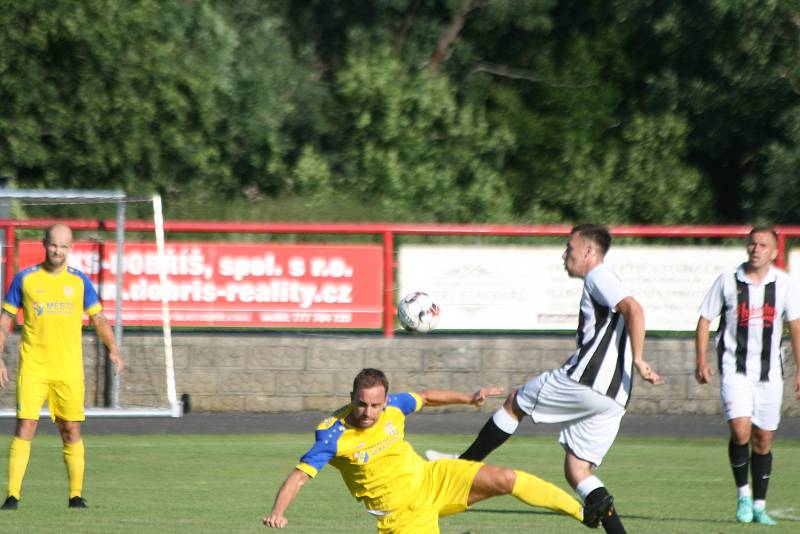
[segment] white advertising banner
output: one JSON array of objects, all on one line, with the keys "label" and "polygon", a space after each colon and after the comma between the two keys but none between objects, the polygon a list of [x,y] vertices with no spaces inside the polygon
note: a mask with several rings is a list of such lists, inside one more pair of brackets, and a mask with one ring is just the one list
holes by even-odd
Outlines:
[{"label": "white advertising banner", "polygon": [[[415,291],[426,291],[441,306],[441,314],[438,328],[450,330],[572,330],[576,328],[582,280],[569,278],[563,268],[563,246],[461,246],[457,247],[408,245],[400,247],[398,259],[399,296]],[[699,305],[715,278],[724,270],[733,268],[746,259],[744,246],[720,247],[617,246],[609,251],[606,261],[622,279],[624,284],[644,307],[648,330],[695,330]]]},{"label": "white advertising banner", "polygon": [[790,274],[800,283],[800,248],[798,248],[789,250],[788,254],[787,269]]}]

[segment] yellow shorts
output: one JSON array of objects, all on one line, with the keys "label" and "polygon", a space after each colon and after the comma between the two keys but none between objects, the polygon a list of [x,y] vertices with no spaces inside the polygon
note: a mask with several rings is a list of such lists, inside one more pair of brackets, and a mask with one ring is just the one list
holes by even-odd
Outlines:
[{"label": "yellow shorts", "polygon": [[84,380],[64,381],[55,381],[34,377],[18,376],[16,386],[17,408],[17,418],[39,420],[42,406],[45,400],[49,400],[49,408],[52,420],[60,419],[66,421],[84,421]]},{"label": "yellow shorts", "polygon": [[440,532],[438,522],[439,517],[464,512],[468,507],[468,496],[474,480],[483,463],[456,459],[444,459],[427,463],[423,481],[415,500],[407,506],[378,519],[378,533],[383,534],[436,534]]}]

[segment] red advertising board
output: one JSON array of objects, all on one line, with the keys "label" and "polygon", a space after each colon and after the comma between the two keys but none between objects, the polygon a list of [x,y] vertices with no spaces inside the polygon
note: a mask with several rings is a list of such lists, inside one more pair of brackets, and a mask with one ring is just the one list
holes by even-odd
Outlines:
[{"label": "red advertising board", "polygon": [[[172,325],[196,326],[294,327],[307,328],[382,328],[382,286],[383,252],[378,245],[350,245],[240,244],[197,242],[168,242],[165,248],[167,279],[165,286]],[[159,276],[159,258],[153,243],[125,243],[123,260],[122,315],[125,325],[159,325],[162,317],[162,286]],[[115,243],[75,242],[69,260],[69,265],[83,271],[95,284],[108,317],[114,318],[117,262]],[[42,261],[44,252],[40,241],[20,241],[19,246],[19,266],[24,267]]]}]

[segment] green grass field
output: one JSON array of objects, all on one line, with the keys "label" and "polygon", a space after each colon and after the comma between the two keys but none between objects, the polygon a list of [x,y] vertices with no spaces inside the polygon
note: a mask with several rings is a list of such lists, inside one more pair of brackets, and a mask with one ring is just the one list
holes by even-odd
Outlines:
[{"label": "green grass field", "polygon": [[[35,439],[21,506],[16,512],[0,512],[0,533],[242,533],[266,531],[259,521],[267,513],[280,483],[311,443],[311,434],[87,436],[87,472],[85,494],[91,508],[87,510],[66,509],[66,477],[58,437],[44,434]],[[618,439],[598,473],[614,494],[629,533],[657,533],[800,532],[800,505],[796,499],[800,485],[800,441],[779,440],[775,443],[775,463],[768,504],[779,524],[771,528],[754,525],[738,525],[733,519],[735,501],[725,442],[718,439]],[[287,532],[357,533],[375,531],[373,519],[348,494],[336,470],[329,467],[303,489],[289,511]],[[516,531],[557,532],[580,532],[586,529],[571,519],[544,510],[527,508],[508,496],[479,503],[471,511],[440,520],[442,532],[453,534],[504,533]],[[512,439],[491,457],[493,463],[524,469],[567,488],[561,472],[562,452],[553,437],[519,437]],[[471,440],[470,436],[444,435],[416,435],[409,438],[419,452],[427,448],[458,451]],[[0,449],[0,476],[6,481],[6,446]]]}]

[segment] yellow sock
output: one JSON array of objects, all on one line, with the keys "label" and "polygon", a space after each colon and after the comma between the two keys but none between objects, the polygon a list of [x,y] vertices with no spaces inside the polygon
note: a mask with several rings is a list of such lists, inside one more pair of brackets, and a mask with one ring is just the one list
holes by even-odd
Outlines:
[{"label": "yellow sock", "polygon": [[534,506],[542,507],[569,515],[581,522],[583,518],[583,507],[577,500],[555,485],[523,471],[515,470],[516,480],[511,495],[525,503]]},{"label": "yellow sock", "polygon": [[85,463],[84,456],[84,442],[81,440],[73,443],[65,443],[63,447],[63,454],[69,481],[69,498],[77,496],[81,496],[84,476],[84,467]]},{"label": "yellow sock", "polygon": [[8,495],[21,499],[21,488],[26,469],[29,461],[31,446],[31,441],[21,439],[15,436],[12,440],[9,451],[8,464]]}]

